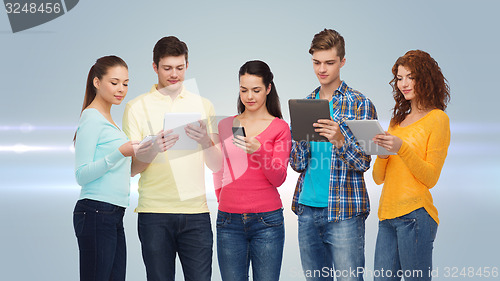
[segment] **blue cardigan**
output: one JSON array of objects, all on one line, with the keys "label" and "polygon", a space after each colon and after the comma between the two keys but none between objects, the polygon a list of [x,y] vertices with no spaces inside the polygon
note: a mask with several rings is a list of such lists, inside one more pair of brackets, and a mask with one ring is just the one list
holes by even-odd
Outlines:
[{"label": "blue cardigan", "polygon": [[126,157],[119,152],[119,147],[128,141],[127,136],[118,128],[107,120],[97,109],[90,108],[83,111],[81,115],[76,137],[75,148],[75,172],[77,183],[82,187],[80,197],[80,199],[91,199],[104,202],[123,207],[129,206],[131,163],[131,157]]}]

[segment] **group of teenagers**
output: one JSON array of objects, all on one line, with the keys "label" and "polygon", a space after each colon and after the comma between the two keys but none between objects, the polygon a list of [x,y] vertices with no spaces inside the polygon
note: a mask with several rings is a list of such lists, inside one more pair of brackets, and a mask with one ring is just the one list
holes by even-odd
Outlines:
[{"label": "group of teenagers", "polygon": [[[121,129],[113,120],[110,111],[112,105],[119,105],[126,97],[129,81],[127,64],[117,56],[100,57],[89,71],[83,107],[75,139],[75,174],[82,191],[74,209],[73,222],[79,248],[80,280],[125,280],[126,264],[126,246],[123,222],[125,208],[129,205],[130,177],[139,174],[138,231],[148,281],[175,280],[176,256],[180,259],[185,280],[212,280],[213,235],[205,191],[205,165],[212,171],[218,206],[216,225],[217,256],[222,281],[248,280],[250,264],[254,281],[278,281],[280,275],[285,237],[283,208],[278,189],[286,179],[288,165],[299,174],[292,202],[292,210],[298,217],[298,241],[305,280],[334,280],[335,271],[337,280],[362,280],[365,263],[365,221],[371,208],[363,174],[370,168],[371,156],[364,153],[343,120],[377,119],[376,109],[370,100],[340,79],[340,71],[346,62],[344,39],[336,30],[326,29],[314,35],[309,51],[312,56],[313,68],[320,86],[305,98],[329,100],[331,118],[319,120],[311,125],[327,142],[292,141],[290,127],[283,119],[273,74],[266,63],[258,60],[248,61],[239,69],[239,96],[235,96],[238,114],[217,122],[214,107],[209,100],[186,90],[183,83],[188,64],[188,47],[174,35],[160,39],[153,48],[153,67],[159,81],[147,92],[126,103]],[[395,103],[388,131],[375,137],[374,142],[394,154],[377,156],[373,168],[373,178],[376,184],[383,184],[378,213],[379,225],[375,253],[375,280],[400,280],[403,271],[421,272],[413,276],[405,276],[404,280],[431,280],[433,244],[439,221],[430,190],[437,182],[446,157],[450,139],[449,119],[444,111],[450,98],[449,87],[436,61],[425,51],[412,50],[397,59],[392,69],[392,84]],[[201,114],[200,120],[183,128],[183,133],[198,143],[195,150],[172,149],[181,136],[164,128],[164,115],[168,112]],[[244,127],[245,135],[233,134],[233,127]]]}]

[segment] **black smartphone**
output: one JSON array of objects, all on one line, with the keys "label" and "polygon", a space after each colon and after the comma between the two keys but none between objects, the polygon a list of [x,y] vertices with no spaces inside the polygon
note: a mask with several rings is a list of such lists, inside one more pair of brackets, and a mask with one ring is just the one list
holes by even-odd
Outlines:
[{"label": "black smartphone", "polygon": [[244,127],[232,127],[233,136],[235,137],[239,135],[245,137],[246,137],[246,135]]}]

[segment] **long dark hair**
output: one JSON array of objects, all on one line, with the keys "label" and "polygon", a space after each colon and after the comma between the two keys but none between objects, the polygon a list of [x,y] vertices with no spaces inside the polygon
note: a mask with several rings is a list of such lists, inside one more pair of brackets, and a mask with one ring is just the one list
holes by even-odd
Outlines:
[{"label": "long dark hair", "polygon": [[415,82],[414,90],[416,95],[414,106],[420,106],[427,109],[436,109],[445,110],[450,99],[450,91],[449,86],[437,62],[426,52],[419,50],[412,50],[407,52],[404,56],[398,58],[392,69],[393,77],[390,83],[393,88],[393,96],[396,103],[393,110],[393,114],[391,120],[392,125],[400,124],[411,111],[411,102],[405,99],[397,85],[397,75],[399,66],[403,66],[409,70]]},{"label": "long dark hair", "polygon": [[[270,93],[267,95],[266,102],[266,107],[268,111],[271,115],[282,119],[281,107],[278,94],[275,86],[273,80],[274,77],[269,67],[265,62],[256,60],[246,62],[240,69],[239,72],[239,77],[240,77],[246,74],[254,75],[262,78],[263,82],[267,90],[267,88],[270,83],[271,87]],[[239,115],[245,111],[245,107],[241,100],[241,99],[238,95],[238,99],[237,106]]]},{"label": "long dark hair", "polygon": [[[96,96],[96,89],[93,83],[94,78],[102,79],[102,78],[107,72],[111,68],[117,66],[122,66],[128,69],[128,67],[124,60],[119,57],[112,55],[108,56],[105,56],[98,59],[94,65],[90,68],[89,73],[87,78],[85,94],[84,100],[81,112],[90,105]],[[75,133],[73,143],[76,139],[76,131]]]}]

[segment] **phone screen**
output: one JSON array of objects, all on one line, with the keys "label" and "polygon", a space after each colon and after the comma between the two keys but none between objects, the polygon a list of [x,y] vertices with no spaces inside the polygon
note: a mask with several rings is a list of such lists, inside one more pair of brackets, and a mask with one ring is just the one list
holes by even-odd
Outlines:
[{"label": "phone screen", "polygon": [[244,127],[232,127],[233,136],[235,137],[239,135],[245,137],[246,137],[246,135]]},{"label": "phone screen", "polygon": [[155,141],[157,136],[155,135],[149,135],[145,137],[140,143],[140,145],[141,145],[150,141],[154,142]]}]

